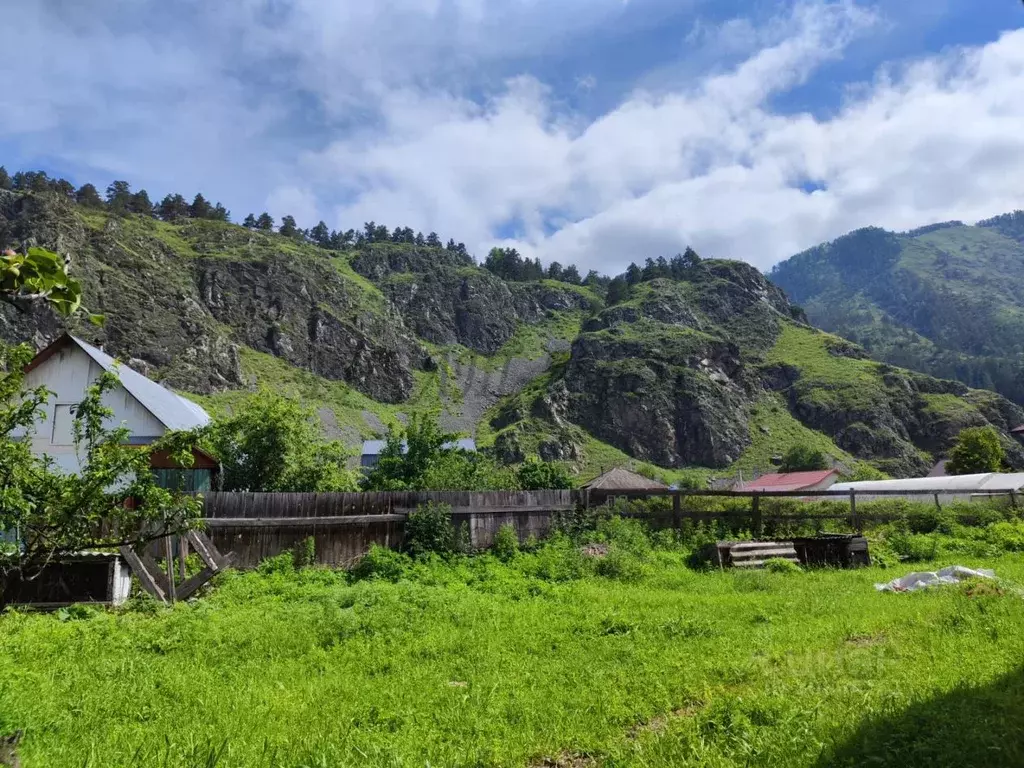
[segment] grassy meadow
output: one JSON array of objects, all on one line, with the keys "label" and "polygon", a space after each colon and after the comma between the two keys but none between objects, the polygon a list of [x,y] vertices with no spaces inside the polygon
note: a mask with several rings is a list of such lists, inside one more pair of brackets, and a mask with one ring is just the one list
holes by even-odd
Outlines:
[{"label": "grassy meadow", "polygon": [[[612,520],[592,535],[607,554],[591,558],[564,535],[530,551],[417,561],[376,549],[355,574],[294,567],[286,555],[253,572],[225,574],[204,598],[167,608],[138,600],[118,612],[76,608],[52,614],[7,613],[0,618],[0,733],[24,728],[21,756],[25,766],[246,766],[496,766],[584,768],[588,766],[1024,766],[1024,601],[1014,584],[1024,582],[1023,525],[1001,521],[969,538],[903,531],[878,549],[891,568],[794,572],[706,572],[689,567],[686,549],[664,537],[648,538],[636,524]],[[872,585],[907,572],[952,563],[995,568],[1000,586],[978,583],[913,594],[878,594]],[[912,554],[924,563],[894,563],[892,547]]]}]

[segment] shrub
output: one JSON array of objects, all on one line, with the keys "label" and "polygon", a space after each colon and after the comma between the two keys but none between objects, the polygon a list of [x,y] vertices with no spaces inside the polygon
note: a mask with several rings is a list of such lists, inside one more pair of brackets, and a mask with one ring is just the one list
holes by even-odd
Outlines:
[{"label": "shrub", "polygon": [[995,523],[989,526],[986,531],[986,536],[990,542],[1006,552],[1024,552],[1024,524],[1017,522],[1003,522]]},{"label": "shrub", "polygon": [[921,562],[934,560],[937,556],[939,551],[939,541],[937,536],[927,536],[918,534],[898,532],[894,532],[887,536],[887,541],[892,550],[904,561],[913,562]]},{"label": "shrub", "polygon": [[780,469],[784,472],[819,470],[827,469],[829,465],[828,457],[821,451],[811,446],[805,445],[795,445],[785,453]]},{"label": "shrub", "polygon": [[209,446],[221,462],[222,470],[220,477],[223,491],[241,490],[273,492],[296,491],[353,491],[358,489],[356,474],[345,467],[348,452],[341,442],[323,440],[319,418],[311,407],[267,389],[263,389],[247,399],[231,418],[217,422],[209,429]]},{"label": "shrub", "polygon": [[785,573],[789,574],[802,572],[802,568],[798,565],[789,560],[782,558],[769,558],[764,563],[764,569],[772,573]]},{"label": "shrub", "polygon": [[571,489],[573,485],[572,478],[562,464],[551,462],[540,461],[533,459],[527,461],[520,466],[516,474],[520,487],[525,490],[564,489]]},{"label": "shrub", "polygon": [[943,520],[943,515],[942,511],[936,508],[924,508],[912,511],[906,515],[907,527],[911,533],[920,534],[931,533],[938,529]]},{"label": "shrub", "polygon": [[495,537],[492,548],[495,556],[503,562],[508,562],[514,559],[519,553],[519,543],[517,534],[515,528],[512,524],[506,523],[500,527]]},{"label": "shrub", "polygon": [[595,538],[599,541],[611,544],[620,549],[635,553],[647,553],[651,548],[651,541],[646,527],[642,521],[633,519],[617,517],[612,517],[607,519],[600,520],[597,525]]},{"label": "shrub", "polygon": [[446,505],[430,502],[419,507],[408,516],[405,527],[405,550],[414,557],[420,557],[432,553],[446,555],[456,551],[456,535],[451,523],[451,508]]},{"label": "shrub", "polygon": [[269,575],[281,573],[287,574],[293,573],[295,568],[294,553],[287,551],[276,556],[268,558],[260,563],[256,570],[263,575]]},{"label": "shrub", "polygon": [[960,475],[976,473],[1000,472],[1005,459],[1005,453],[1000,440],[999,433],[991,426],[966,428],[959,434],[956,444],[950,452],[950,459],[946,466],[950,475]]},{"label": "shrub", "polygon": [[316,560],[315,540],[313,536],[306,537],[294,550],[293,555],[294,567],[297,569],[309,567],[315,564]]},{"label": "shrub", "polygon": [[372,579],[379,579],[396,582],[406,575],[411,564],[408,557],[399,552],[380,546],[375,543],[353,568],[350,573],[354,580]]},{"label": "shrub", "polygon": [[557,582],[578,579],[587,574],[589,564],[578,548],[569,537],[557,531],[546,543],[539,547],[537,551],[530,559],[523,562],[523,570],[528,574],[547,581]]},{"label": "shrub", "polygon": [[599,575],[623,581],[637,581],[643,578],[646,572],[645,562],[636,553],[616,547],[612,547],[607,555],[596,560],[596,571]]}]

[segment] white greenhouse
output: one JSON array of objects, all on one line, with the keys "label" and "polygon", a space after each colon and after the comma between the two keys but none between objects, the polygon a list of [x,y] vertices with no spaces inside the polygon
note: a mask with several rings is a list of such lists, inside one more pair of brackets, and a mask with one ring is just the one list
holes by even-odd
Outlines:
[{"label": "white greenhouse", "polygon": [[946,504],[956,501],[975,501],[1001,497],[1014,502],[1024,504],[1024,473],[984,473],[968,475],[838,483],[828,490],[836,492],[856,492],[857,500],[870,501],[895,498],[904,498],[908,500]]}]

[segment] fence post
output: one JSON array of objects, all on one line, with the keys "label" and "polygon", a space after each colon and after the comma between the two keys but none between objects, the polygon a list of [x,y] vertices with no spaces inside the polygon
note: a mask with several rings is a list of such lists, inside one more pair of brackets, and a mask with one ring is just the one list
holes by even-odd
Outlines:
[{"label": "fence post", "polygon": [[1009,492],[1011,503],[1012,508],[1016,510],[1018,506],[1017,501],[1017,496],[1015,491],[1011,490]]},{"label": "fence post", "polygon": [[862,533],[862,529],[858,515],[856,505],[856,500],[855,491],[851,490],[850,493],[850,514],[851,528],[858,533]]},{"label": "fence post", "polygon": [[677,531],[681,531],[681,497],[680,493],[677,489],[673,494],[673,525]]},{"label": "fence post", "polygon": [[188,555],[188,541],[186,537],[179,535],[178,538],[178,547],[180,562],[180,576],[182,583],[187,579],[186,562]]},{"label": "fence post", "polygon": [[173,546],[171,534],[164,537],[164,547],[165,563],[167,575],[168,591],[168,596],[172,605],[176,600]]},{"label": "fence post", "polygon": [[763,527],[762,516],[760,508],[760,496],[756,494],[752,496],[752,502],[753,534],[755,539],[760,538],[763,533]]}]

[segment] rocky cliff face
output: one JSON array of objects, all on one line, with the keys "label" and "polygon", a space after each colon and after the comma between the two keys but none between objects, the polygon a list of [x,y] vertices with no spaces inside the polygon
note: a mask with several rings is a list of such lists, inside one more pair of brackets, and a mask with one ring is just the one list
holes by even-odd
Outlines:
[{"label": "rocky cliff face", "polygon": [[[768,397],[801,425],[819,431],[840,448],[896,474],[920,474],[966,425],[992,424],[1004,432],[1024,420],[1024,411],[997,395],[874,362],[858,345],[814,330],[781,291],[750,265],[708,260],[691,269],[684,280],[658,279],[633,286],[627,299],[607,308],[589,290],[551,281],[507,283],[452,251],[376,243],[345,254],[329,253],[302,242],[213,221],[160,222],[138,216],[116,217],[48,197],[0,192],[0,245],[41,245],[71,256],[89,310],[107,315],[102,329],[73,320],[71,328],[146,374],[186,391],[205,393],[252,387],[240,363],[240,350],[264,352],[330,382],[344,382],[383,406],[438,397],[449,425],[468,432],[489,424],[497,455],[514,462],[536,452],[546,459],[582,462],[595,438],[636,458],[667,467],[697,466],[724,468],[741,458],[764,431],[751,435],[751,419]],[[0,338],[43,345],[63,330],[63,324],[45,310],[24,314],[0,306]],[[367,423],[366,401],[347,406],[335,399],[331,407],[355,407],[347,424]],[[1024,468],[1024,448],[1005,437],[1011,463]]]},{"label": "rocky cliff face", "polygon": [[352,265],[355,270],[378,285],[401,315],[407,326],[420,337],[438,345],[458,344],[483,355],[497,352],[514,334],[519,322],[537,323],[550,313],[591,308],[592,301],[571,287],[545,283],[508,284],[488,271],[479,268],[469,259],[454,253],[437,249],[372,245],[355,256]]},{"label": "rocky cliff face", "polygon": [[[0,193],[0,242],[44,246],[72,256],[74,273],[83,281],[85,302],[91,311],[106,315],[102,329],[73,321],[72,330],[105,347],[108,352],[172,386],[201,393],[243,385],[238,359],[239,343],[273,354],[329,379],[344,380],[368,396],[386,403],[403,401],[413,389],[413,370],[427,365],[427,356],[383,297],[368,296],[367,287],[343,275],[327,257],[310,249],[283,249],[276,238],[213,222],[194,222],[178,227],[137,217],[82,217],[78,207],[45,198]],[[31,339],[40,347],[64,330],[60,322],[43,310],[28,317],[4,307],[0,332],[7,341]]]},{"label": "rocky cliff face", "polygon": [[[594,317],[574,344],[564,377],[569,417],[595,435],[636,457],[664,466],[697,465],[723,468],[737,459],[750,441],[748,411],[760,386],[747,372],[740,349],[758,350],[771,345],[780,323],[789,320],[789,307],[783,296],[752,268],[710,261],[695,273],[692,281],[683,283],[660,279],[637,287],[630,302],[607,309]],[[741,280],[729,279],[735,273]]]}]

